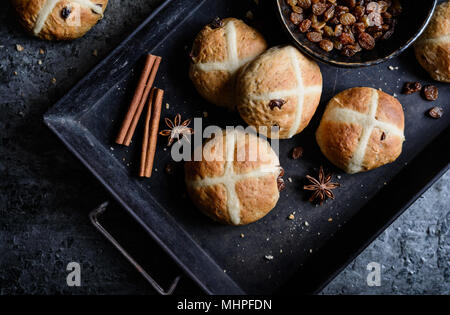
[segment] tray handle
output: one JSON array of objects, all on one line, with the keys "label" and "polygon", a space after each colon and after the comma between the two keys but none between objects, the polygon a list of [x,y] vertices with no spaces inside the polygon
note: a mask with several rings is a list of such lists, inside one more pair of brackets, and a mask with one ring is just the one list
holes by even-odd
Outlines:
[{"label": "tray handle", "polygon": [[177,276],[173,281],[168,290],[166,291],[140,266],[127,252],[109,232],[100,224],[99,220],[99,216],[103,214],[106,210],[109,204],[109,201],[103,203],[98,207],[90,212],[89,217],[92,224],[105,236],[107,240],[111,242],[116,248],[136,269],[150,284],[159,294],[164,295],[171,295],[174,291],[180,279],[180,276]]}]

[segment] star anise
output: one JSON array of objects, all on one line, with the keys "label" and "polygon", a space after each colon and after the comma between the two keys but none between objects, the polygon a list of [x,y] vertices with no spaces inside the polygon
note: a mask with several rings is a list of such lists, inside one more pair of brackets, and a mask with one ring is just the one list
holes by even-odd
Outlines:
[{"label": "star anise", "polygon": [[321,165],[319,172],[319,178],[317,179],[311,176],[307,175],[307,179],[313,184],[311,185],[305,185],[303,189],[314,191],[314,192],[309,201],[312,202],[317,199],[321,206],[327,198],[336,199],[332,191],[333,190],[341,185],[338,183],[331,182],[332,174],[325,175],[324,171]]},{"label": "star anise", "polygon": [[187,136],[194,133],[193,129],[188,127],[192,119],[188,119],[181,123],[181,115],[177,114],[175,117],[173,123],[169,118],[165,118],[165,124],[171,129],[162,130],[159,134],[163,136],[169,136],[168,142],[168,146],[171,146],[175,139],[179,140],[184,137],[189,143],[189,139]]}]

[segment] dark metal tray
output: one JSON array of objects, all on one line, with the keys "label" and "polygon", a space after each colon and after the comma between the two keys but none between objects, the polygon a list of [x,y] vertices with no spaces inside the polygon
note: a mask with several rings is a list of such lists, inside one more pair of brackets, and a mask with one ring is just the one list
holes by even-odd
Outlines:
[{"label": "dark metal tray", "polygon": [[[166,90],[165,102],[170,104],[170,110],[164,110],[162,116],[171,118],[178,112],[184,117],[200,117],[205,110],[209,113],[202,125],[244,125],[238,115],[216,108],[202,100],[196,93],[188,78],[188,53],[196,33],[216,16],[245,18],[246,12],[252,9],[256,18],[249,22],[261,30],[272,45],[287,43],[270,1],[261,1],[258,9],[253,1],[172,0],[166,2],[104,60],[97,66],[45,115],[45,122],[124,207],[195,281],[209,294],[262,294],[286,291],[292,293],[314,293],[322,287],[397,217],[448,168],[450,159],[448,147],[450,114],[436,121],[425,116],[425,112],[433,105],[445,106],[450,96],[450,89],[445,84],[436,84],[440,90],[440,99],[434,103],[426,102],[417,94],[408,96],[400,95],[401,86],[406,81],[430,81],[428,77],[415,60],[411,50],[386,64],[362,69],[340,69],[320,64],[324,79],[324,91],[321,104],[311,124],[301,135],[280,144],[280,160],[288,175],[293,181],[282,194],[278,206],[263,220],[245,227],[232,227],[216,224],[198,212],[185,196],[182,175],[171,177],[162,172],[170,157],[169,150],[164,151],[165,139],[159,140],[154,174],[150,180],[142,180],[137,177],[141,133],[138,129],[132,147],[125,148],[114,145],[114,139],[130,100],[142,65],[142,57],[147,51],[164,57],[155,85]],[[364,174],[347,175],[332,167],[320,153],[313,136],[327,101],[337,92],[353,86],[368,86],[382,89],[391,94],[396,93],[404,106],[406,119],[406,141],[402,155],[395,163]],[[324,165],[339,175],[342,186],[337,192],[337,199],[318,207],[308,204],[308,194],[302,191],[304,175],[316,172],[319,165]],[[291,149],[299,144],[305,148],[303,160],[292,161],[288,156]],[[270,253],[275,258],[269,262],[263,258]],[[286,219],[295,211],[295,220]],[[390,72],[388,64],[399,68]]]}]

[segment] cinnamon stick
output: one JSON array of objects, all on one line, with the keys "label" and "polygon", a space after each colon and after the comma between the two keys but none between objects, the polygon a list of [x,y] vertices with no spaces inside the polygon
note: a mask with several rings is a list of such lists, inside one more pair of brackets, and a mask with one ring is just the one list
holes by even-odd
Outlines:
[{"label": "cinnamon stick", "polygon": [[156,56],[149,54],[146,60],[145,66],[140,77],[138,85],[119,133],[116,139],[116,143],[126,145],[124,146],[129,146],[139,120],[151,89],[161,62],[161,57]]},{"label": "cinnamon stick", "polygon": [[129,146],[135,131],[136,127],[141,115],[147,101],[148,96],[153,85],[159,66],[161,62],[161,57],[156,57],[152,70],[149,77],[140,103],[131,123],[130,127],[127,133],[123,144],[126,146]]},{"label": "cinnamon stick", "polygon": [[147,157],[150,132],[150,122],[153,105],[154,100],[155,96],[155,89],[154,87],[151,91],[148,103],[148,107],[146,116],[145,121],[144,133],[142,145],[141,160],[139,176],[141,177],[145,177],[145,170]]},{"label": "cinnamon stick", "polygon": [[152,102],[151,117],[149,125],[148,136],[148,142],[146,150],[145,164],[144,171],[144,177],[151,178],[156,149],[157,139],[159,126],[163,99],[164,91],[160,89],[155,89],[154,96],[154,101]]},{"label": "cinnamon stick", "polygon": [[156,57],[148,53],[146,60],[144,68],[142,71],[141,75],[132,100],[130,104],[129,108],[125,117],[118,135],[116,139],[116,143],[123,144],[127,133],[130,127],[132,120],[141,101],[143,96],[144,90],[146,86],[149,76],[154,64]]}]

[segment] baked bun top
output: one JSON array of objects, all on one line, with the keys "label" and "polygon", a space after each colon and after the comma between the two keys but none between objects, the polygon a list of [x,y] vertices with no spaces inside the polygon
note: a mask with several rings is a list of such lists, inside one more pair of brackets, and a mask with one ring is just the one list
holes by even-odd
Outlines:
[{"label": "baked bun top", "polygon": [[21,24],[32,34],[43,39],[52,40],[68,40],[77,38],[82,36],[88,31],[102,18],[108,2],[108,0],[11,0],[19,16]]},{"label": "baked bun top", "polygon": [[191,53],[191,61],[190,76],[199,93],[205,98],[216,105],[223,106],[233,109],[235,108],[234,89],[234,81],[236,72],[244,65],[266,50],[267,46],[266,42],[262,35],[256,30],[238,19],[232,18],[225,19],[216,21],[204,27],[197,36],[194,42]]},{"label": "baked bun top", "polygon": [[202,161],[185,162],[185,178],[189,195],[198,208],[204,213],[215,220],[224,223],[234,225],[245,225],[260,219],[273,209],[279,198],[279,193],[277,181],[281,171],[279,159],[267,141],[252,134],[234,130],[217,136],[206,142],[203,147]]},{"label": "baked bun top", "polygon": [[446,1],[438,6],[426,30],[415,44],[415,49],[416,57],[419,62],[429,73],[434,80],[445,82],[450,82],[450,1]]},{"label": "baked bun top", "polygon": [[[322,76],[318,64],[305,56],[292,46],[271,48],[246,66],[242,71],[237,81],[238,97],[238,109],[241,116],[249,125],[257,127],[265,126],[269,128],[279,126],[279,138],[289,138],[301,132],[309,123],[319,104],[322,91]],[[268,136],[275,137],[273,134]]]},{"label": "baked bun top", "polygon": [[365,87],[358,87],[343,91],[331,99],[327,106],[316,134],[317,141],[324,155],[334,164],[348,173],[356,173],[373,169],[396,160],[401,153],[404,140],[404,115],[402,107],[396,98],[376,89]]}]

